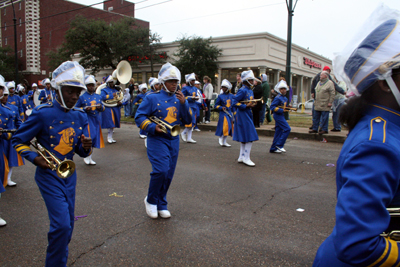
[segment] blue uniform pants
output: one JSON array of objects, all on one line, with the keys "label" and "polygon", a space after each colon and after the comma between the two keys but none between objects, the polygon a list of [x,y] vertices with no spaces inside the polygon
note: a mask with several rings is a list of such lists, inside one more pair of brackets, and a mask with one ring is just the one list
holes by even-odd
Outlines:
[{"label": "blue uniform pants", "polygon": [[167,210],[167,205],[168,203],[166,198],[167,192],[172,181],[176,166],[179,152],[179,138],[169,139],[149,134],[147,144],[147,155],[152,165],[152,169],[150,183],[147,198],[148,203],[156,205],[158,210]]},{"label": "blue uniform pants", "polygon": [[[71,239],[74,226],[75,187],[76,185],[76,174],[64,180],[50,176],[46,177],[38,174],[38,169],[35,178],[35,179],[46,205],[50,222],[50,229],[48,233],[48,244],[46,258],[46,267],[66,267],[68,256],[68,245]],[[47,172],[48,170],[40,172]]]},{"label": "blue uniform pants", "polygon": [[329,111],[320,111],[314,110],[313,115],[313,130],[318,131],[318,128],[323,131],[328,131],[329,115]]},{"label": "blue uniform pants", "polygon": [[283,114],[278,114],[274,113],[273,115],[275,122],[275,132],[273,142],[270,149],[271,153],[272,152],[278,149],[275,147],[283,148],[286,141],[290,133],[291,129],[286,120],[285,119]]}]

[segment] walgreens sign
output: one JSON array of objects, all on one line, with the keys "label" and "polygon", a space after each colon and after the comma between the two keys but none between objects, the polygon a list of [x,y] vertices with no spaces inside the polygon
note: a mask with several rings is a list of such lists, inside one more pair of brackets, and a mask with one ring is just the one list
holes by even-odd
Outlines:
[{"label": "walgreens sign", "polygon": [[303,57],[303,64],[309,66],[311,67],[309,68],[313,68],[320,69],[322,68],[322,65],[321,64],[314,61],[306,57]]}]

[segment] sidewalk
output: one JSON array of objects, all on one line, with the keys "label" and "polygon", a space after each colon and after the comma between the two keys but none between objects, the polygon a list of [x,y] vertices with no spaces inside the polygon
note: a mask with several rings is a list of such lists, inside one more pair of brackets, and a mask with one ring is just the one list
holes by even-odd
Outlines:
[{"label": "sidewalk", "polygon": [[[289,122],[289,126],[291,127],[291,132],[288,138],[296,138],[300,139],[309,140],[323,141],[324,137],[327,142],[344,143],[348,133],[348,130],[343,130],[340,132],[330,132],[327,134],[322,135],[316,134],[308,134],[309,129],[300,127],[292,127]],[[275,123],[271,123],[267,125],[261,125],[261,127],[256,129],[259,136],[263,135],[265,136],[269,136],[273,137],[275,133],[275,129],[271,129],[275,126]],[[215,132],[217,125],[217,121],[212,121],[208,124],[198,124],[199,129],[203,131],[211,130]]]}]

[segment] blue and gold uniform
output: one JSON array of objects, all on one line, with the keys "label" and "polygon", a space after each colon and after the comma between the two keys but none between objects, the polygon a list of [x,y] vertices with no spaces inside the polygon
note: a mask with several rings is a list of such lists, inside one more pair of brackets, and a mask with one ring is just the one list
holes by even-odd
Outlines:
[{"label": "blue and gold uniform", "polygon": [[[17,167],[21,166],[25,164],[23,159],[16,151],[13,147],[11,143],[11,140],[9,140],[5,142],[6,154],[8,160],[8,164],[10,168],[10,172],[12,167]],[[8,103],[7,104],[7,105],[10,109],[12,113],[12,120],[11,118],[12,123],[10,124],[9,129],[19,129],[22,123],[21,118],[18,113],[18,108],[15,106]],[[8,175],[11,176],[11,174]]]},{"label": "blue and gold uniform", "polygon": [[400,256],[398,243],[385,237],[380,236],[381,233],[399,229],[399,224],[392,225],[390,216],[386,209],[388,207],[400,207],[399,177],[400,169],[400,155],[399,151],[400,143],[400,113],[385,107],[373,105],[349,134],[344,144],[337,162],[336,182],[337,186],[336,224],[331,235],[326,239],[319,249],[313,266],[397,266],[400,262]]},{"label": "blue and gold uniform", "polygon": [[[72,160],[75,153],[83,157],[88,156],[91,152],[83,149],[80,137],[83,134],[88,137],[88,121],[87,116],[83,110],[74,108],[66,112],[57,100],[50,103],[40,105],[34,109],[32,113],[28,118],[21,126],[17,133],[13,136],[12,141],[14,147],[20,155],[32,162],[39,155],[30,149],[29,142],[35,137],[41,145],[50,151],[61,160],[67,159]],[[46,262],[46,266],[65,266],[67,261],[68,249],[68,243],[70,242],[74,225],[75,190],[77,178],[76,172],[68,178],[64,179],[59,178],[55,171],[38,167],[35,174],[35,179],[47,207],[50,220],[50,230],[48,234],[48,243]]]},{"label": "blue and gold uniform", "polygon": [[[102,113],[102,128],[120,128],[121,108],[120,106],[116,106],[114,107],[105,107],[105,111],[103,112]],[[118,89],[107,87],[101,90],[101,100],[103,101],[113,99],[113,93],[118,93],[119,91]]]},{"label": "blue and gold uniform", "polygon": [[18,109],[19,116],[23,117],[24,116],[24,112],[21,99],[19,95],[13,94],[8,96],[8,103],[17,107]]},{"label": "blue and gold uniform", "polygon": [[91,94],[89,92],[85,92],[85,93],[81,95],[75,107],[85,109],[85,107],[89,106],[102,105],[100,110],[93,106],[90,111],[85,111],[87,115],[89,124],[88,129],[90,136],[92,139],[92,146],[98,148],[104,148],[104,142],[102,133],[101,128],[101,114],[99,114],[105,110],[104,104],[103,106],[101,99],[101,96],[95,93]]},{"label": "blue and gold uniform", "polygon": [[[33,163],[36,157],[40,158],[37,152],[30,149],[30,141],[34,138],[46,149],[55,155],[60,160],[72,160],[75,153],[85,158],[91,154],[92,149],[85,150],[84,148],[82,136],[88,137],[88,121],[86,113],[80,108],[67,107],[62,94],[64,86],[70,102],[77,95],[78,91],[86,88],[84,82],[85,70],[76,62],[68,61],[61,64],[53,73],[54,83],[59,93],[53,102],[44,104],[34,108],[32,113],[19,129],[12,139],[12,144],[18,153]],[[71,239],[74,226],[74,213],[77,176],[76,171],[70,176],[64,179],[59,178],[56,171],[36,167],[35,179],[46,205],[50,221],[50,229],[48,235],[48,243],[46,261],[46,266],[66,266],[68,257],[68,245]],[[91,142],[85,138],[86,144]]]},{"label": "blue and gold uniform", "polygon": [[[5,188],[7,184],[7,180],[9,169],[8,165],[8,161],[6,155],[5,141],[10,140],[13,134],[9,133],[3,133],[0,137],[0,190],[0,194],[5,191],[4,187]],[[12,129],[12,112],[10,108],[2,104],[0,104],[0,128],[5,129]]]},{"label": "blue and gold uniform", "polygon": [[31,108],[30,97],[28,94],[26,94],[21,97],[21,101],[24,114],[28,108],[29,109],[33,108],[33,105]]},{"label": "blue and gold uniform", "polygon": [[179,149],[179,136],[172,137],[170,133],[166,134],[156,134],[155,130],[156,124],[152,122],[147,118],[150,116],[155,116],[160,119],[173,126],[177,125],[190,123],[191,117],[188,101],[182,105],[173,93],[169,93],[161,89],[159,92],[150,94],[146,96],[136,112],[135,121],[138,127],[146,131],[148,135],[147,148],[147,154],[152,166],[151,178],[147,198],[147,202],[153,205],[157,205],[157,210],[167,210],[167,201],[166,196],[173,177],[178,157]]},{"label": "blue and gold uniform", "polygon": [[55,91],[46,87],[46,88],[41,91],[39,95],[39,100],[41,104],[43,104],[49,102],[53,102],[53,101],[55,98]]},{"label": "blue and gold uniform", "polygon": [[189,85],[187,85],[181,89],[183,94],[186,98],[192,111],[192,118],[191,123],[190,123],[184,126],[188,128],[194,126],[196,123],[196,116],[199,112],[198,109],[199,107],[198,106],[195,98],[198,97],[197,94],[197,87]]},{"label": "blue and gold uniform", "polygon": [[[287,139],[290,133],[291,129],[284,117],[284,111],[283,107],[286,107],[288,100],[285,96],[279,93],[272,102],[270,107],[273,112],[273,117],[275,121],[275,132],[273,142],[270,149],[270,153],[277,151],[282,152],[286,150],[282,150]],[[284,85],[287,90],[286,82],[281,81]]]},{"label": "blue and gold uniform", "polygon": [[[215,108],[220,111],[219,112],[219,118],[217,127],[215,135],[218,136],[232,136],[233,124],[232,102],[233,98],[233,94],[229,93],[229,91],[227,91],[227,93],[220,94],[216,100],[215,104]],[[223,107],[225,107],[227,112],[231,115],[230,116],[223,111]]]},{"label": "blue and gold uniform", "polygon": [[251,109],[247,108],[246,104],[240,103],[240,101],[246,101],[254,99],[254,95],[252,90],[244,84],[233,98],[233,105],[237,108],[236,112],[235,123],[235,128],[233,132],[233,140],[244,143],[256,141],[258,140],[258,135],[254,126],[253,121],[253,115]]}]

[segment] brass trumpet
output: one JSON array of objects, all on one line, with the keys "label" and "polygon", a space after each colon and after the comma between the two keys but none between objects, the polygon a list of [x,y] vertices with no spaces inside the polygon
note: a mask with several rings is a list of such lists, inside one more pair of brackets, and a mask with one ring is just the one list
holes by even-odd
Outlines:
[{"label": "brass trumpet", "polygon": [[[395,242],[400,242],[400,230],[394,230],[389,233],[384,232],[379,236],[387,237],[392,240],[397,241]],[[392,208],[386,208],[389,213],[389,214],[391,218],[396,217],[400,217],[400,207],[396,207]]]},{"label": "brass trumpet", "polygon": [[256,102],[261,101],[262,105],[264,103],[263,98],[258,99],[248,100],[240,101],[240,103],[244,103],[244,104],[252,102]]},{"label": "brass trumpet", "polygon": [[180,131],[180,126],[178,125],[171,126],[171,125],[165,122],[154,116],[152,116],[148,118],[148,119],[161,127],[162,132],[166,133],[166,134],[168,133],[167,128],[170,129],[171,134],[172,136],[176,136],[179,135]]},{"label": "brass trumpet", "polygon": [[48,150],[43,147],[38,141],[30,141],[31,145],[36,149],[38,154],[45,159],[45,160],[52,171],[56,170],[57,176],[63,179],[70,178],[68,177],[72,176],[75,171],[75,163],[71,160],[66,160],[62,161],[58,159],[55,155]]},{"label": "brass trumpet", "polygon": [[281,108],[285,110],[283,111],[297,111],[297,108],[287,107],[282,106],[278,106],[278,108]]}]

